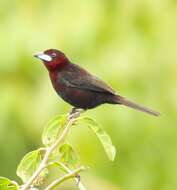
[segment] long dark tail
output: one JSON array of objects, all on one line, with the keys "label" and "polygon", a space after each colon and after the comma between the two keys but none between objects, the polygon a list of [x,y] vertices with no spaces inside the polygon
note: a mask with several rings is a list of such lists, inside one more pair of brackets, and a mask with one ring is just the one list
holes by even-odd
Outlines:
[{"label": "long dark tail", "polygon": [[153,110],[149,108],[147,108],[131,101],[121,96],[117,95],[116,98],[116,103],[127,106],[140,111],[147,113],[154,116],[159,116],[160,114],[160,113]]}]

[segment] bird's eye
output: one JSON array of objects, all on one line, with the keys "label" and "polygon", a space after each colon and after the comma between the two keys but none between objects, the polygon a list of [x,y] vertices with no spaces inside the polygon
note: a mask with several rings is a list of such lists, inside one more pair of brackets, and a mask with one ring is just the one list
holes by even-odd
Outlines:
[{"label": "bird's eye", "polygon": [[52,53],[51,56],[52,57],[54,57],[52,58],[56,57],[56,53]]}]

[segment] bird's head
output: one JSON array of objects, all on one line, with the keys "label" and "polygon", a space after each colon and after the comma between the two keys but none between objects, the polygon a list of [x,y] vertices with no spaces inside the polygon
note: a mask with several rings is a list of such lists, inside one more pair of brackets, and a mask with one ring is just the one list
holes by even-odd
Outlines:
[{"label": "bird's head", "polygon": [[61,67],[70,61],[68,59],[65,55],[65,54],[58,50],[54,49],[49,49],[43,52],[36,53],[34,56],[35,57],[42,60],[49,71],[54,70]]}]

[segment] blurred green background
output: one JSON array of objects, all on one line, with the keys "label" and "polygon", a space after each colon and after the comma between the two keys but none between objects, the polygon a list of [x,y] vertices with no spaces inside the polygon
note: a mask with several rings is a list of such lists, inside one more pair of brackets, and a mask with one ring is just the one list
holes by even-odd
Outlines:
[{"label": "blurred green background", "polygon": [[70,136],[81,158],[81,162],[92,167],[89,171],[83,174],[84,182],[88,189],[103,190],[143,190],[172,190],[177,188],[177,78],[177,1],[171,0],[80,0],[0,0],[0,134],[0,175],[19,180],[15,173],[17,166],[23,155],[41,145],[40,137],[45,123],[55,115],[68,112],[70,106],[59,99],[52,87],[46,70],[40,62],[33,57],[34,53],[50,48],[57,48],[66,53],[70,59],[106,81],[117,91],[133,100],[156,109],[163,114],[158,119],[124,107],[105,105],[89,111],[85,115],[93,116],[104,128],[110,135],[118,151],[115,162],[109,162],[100,144],[94,135],[86,128],[73,129]]}]

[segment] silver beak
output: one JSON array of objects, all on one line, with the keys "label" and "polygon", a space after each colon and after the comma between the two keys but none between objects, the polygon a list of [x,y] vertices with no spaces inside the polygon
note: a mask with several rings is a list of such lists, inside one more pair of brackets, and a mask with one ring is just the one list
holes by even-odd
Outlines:
[{"label": "silver beak", "polygon": [[33,56],[44,61],[52,61],[52,57],[51,57],[43,52],[39,52],[37,53]]}]

